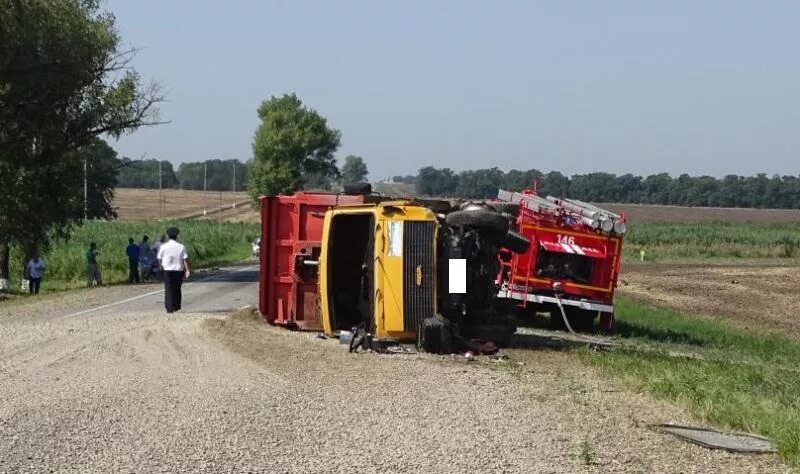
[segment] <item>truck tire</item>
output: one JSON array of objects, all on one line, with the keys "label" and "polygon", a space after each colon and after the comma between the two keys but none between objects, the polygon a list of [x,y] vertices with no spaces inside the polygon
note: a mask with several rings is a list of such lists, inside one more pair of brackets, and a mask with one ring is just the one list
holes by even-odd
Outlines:
[{"label": "truck tire", "polygon": [[372,193],[372,187],[370,183],[351,183],[343,185],[343,190],[344,194],[349,195],[364,195]]},{"label": "truck tire", "polygon": [[515,253],[522,254],[526,253],[530,247],[530,243],[529,239],[518,233],[513,231],[509,230],[501,243],[502,247],[503,247]]},{"label": "truck tire", "polygon": [[509,224],[508,220],[500,214],[494,211],[478,209],[466,210],[456,211],[448,214],[445,219],[447,224],[456,227],[471,227],[488,230],[501,235],[505,234],[508,230]]},{"label": "truck tire", "polygon": [[450,348],[450,343],[449,330],[445,325],[444,321],[438,318],[425,318],[417,331],[417,348],[422,351],[435,354],[443,354],[449,352]]},{"label": "truck tire", "polygon": [[493,209],[500,213],[506,213],[512,215],[516,218],[518,214],[519,210],[519,204],[516,204],[504,202],[488,202],[487,205]]}]

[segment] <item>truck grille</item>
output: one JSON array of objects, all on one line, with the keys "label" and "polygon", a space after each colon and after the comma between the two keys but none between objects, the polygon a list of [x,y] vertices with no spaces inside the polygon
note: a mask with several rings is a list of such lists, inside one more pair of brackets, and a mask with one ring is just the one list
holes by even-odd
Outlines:
[{"label": "truck grille", "polygon": [[424,319],[435,315],[435,277],[434,254],[435,244],[434,240],[435,228],[435,221],[405,221],[403,233],[403,281],[404,329],[409,332],[416,331]]}]

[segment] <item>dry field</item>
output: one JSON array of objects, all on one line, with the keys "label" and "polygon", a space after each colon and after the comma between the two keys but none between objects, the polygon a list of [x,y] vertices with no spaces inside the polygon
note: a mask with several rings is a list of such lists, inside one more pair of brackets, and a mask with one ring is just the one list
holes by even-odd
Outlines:
[{"label": "dry field", "polygon": [[242,214],[239,205],[244,205],[245,209],[252,209],[250,196],[245,192],[211,192],[180,190],[171,189],[167,190],[138,189],[118,188],[113,203],[121,220],[145,220],[178,218],[202,216],[204,210],[212,214],[218,211],[220,207],[228,208],[237,203],[237,210],[223,211],[223,216],[230,214],[234,216]]},{"label": "dry field", "polygon": [[699,207],[664,206],[651,205],[598,203],[598,206],[613,212],[624,212],[630,222],[643,221],[684,222],[715,221],[768,223],[783,223],[800,222],[800,210],[772,209],[721,208]]},{"label": "dry field", "polygon": [[800,339],[800,294],[797,283],[800,279],[800,267],[776,265],[715,265],[633,264],[623,266],[619,289],[620,294],[632,297],[637,300],[689,314],[709,315],[729,320],[742,327],[778,330]]}]

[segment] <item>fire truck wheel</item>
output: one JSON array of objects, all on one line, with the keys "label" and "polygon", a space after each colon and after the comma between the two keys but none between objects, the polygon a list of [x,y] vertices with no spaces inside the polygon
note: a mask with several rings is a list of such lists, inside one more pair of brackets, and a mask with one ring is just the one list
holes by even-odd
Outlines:
[{"label": "fire truck wheel", "polygon": [[520,234],[516,232],[509,230],[502,242],[502,247],[503,247],[515,253],[523,254],[528,251],[530,246],[530,242],[527,238]]},{"label": "fire truck wheel", "polygon": [[516,218],[518,214],[519,210],[519,205],[517,204],[502,202],[489,202],[488,205],[492,208],[498,212],[502,213],[506,213],[512,215]]},{"label": "fire truck wheel", "polygon": [[499,213],[487,210],[476,209],[474,210],[465,210],[452,212],[446,216],[446,223],[452,226],[461,227],[471,227],[490,230],[502,235],[508,231],[509,224],[508,220]]}]

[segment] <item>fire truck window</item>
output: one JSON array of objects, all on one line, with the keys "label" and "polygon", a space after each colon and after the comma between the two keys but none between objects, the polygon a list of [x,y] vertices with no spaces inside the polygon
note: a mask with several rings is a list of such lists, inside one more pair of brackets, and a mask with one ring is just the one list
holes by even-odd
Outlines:
[{"label": "fire truck window", "polygon": [[335,330],[349,330],[363,321],[368,315],[370,304],[366,304],[362,301],[364,293],[362,286],[364,280],[362,272],[364,263],[371,263],[371,251],[367,248],[372,234],[372,216],[363,214],[357,215],[342,215],[334,217],[329,252],[329,274],[328,283],[330,302]]},{"label": "fire truck window", "polygon": [[537,259],[536,268],[536,275],[541,277],[575,281],[581,283],[590,283],[592,279],[593,266],[594,262],[592,258],[580,255],[555,252],[551,252],[544,249],[540,249]]}]

